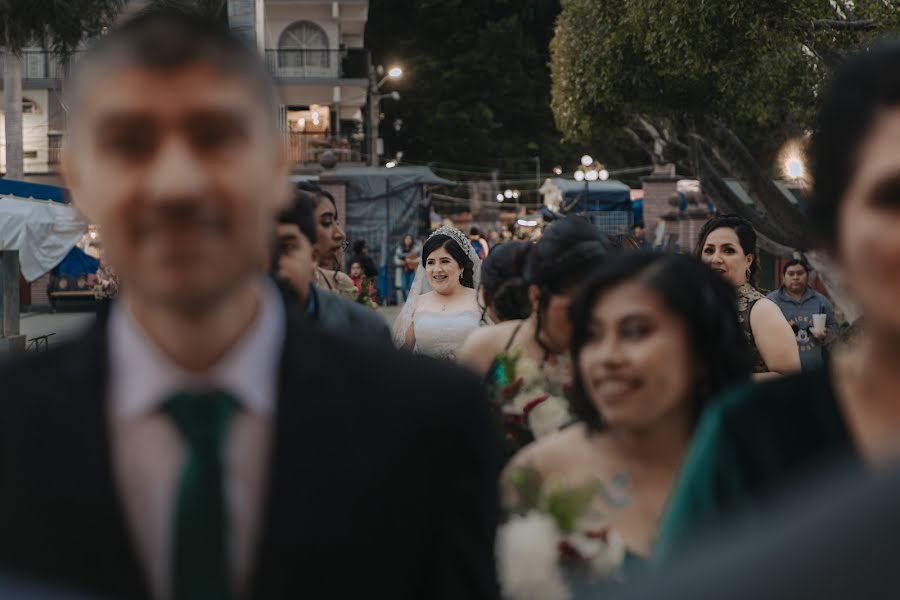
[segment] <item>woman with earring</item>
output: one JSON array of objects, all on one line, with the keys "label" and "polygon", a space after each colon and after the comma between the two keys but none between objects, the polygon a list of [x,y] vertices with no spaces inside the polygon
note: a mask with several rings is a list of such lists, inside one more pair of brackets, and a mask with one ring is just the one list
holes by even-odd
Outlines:
[{"label": "woman with earring", "polygon": [[318,190],[313,193],[315,200],[315,216],[317,235],[314,246],[314,253],[317,262],[317,266],[314,276],[314,283],[318,288],[340,294],[349,299],[354,300],[356,296],[353,283],[349,276],[340,270],[343,262],[343,254],[346,243],[346,234],[339,224],[339,218],[335,200],[331,194],[323,190]]},{"label": "woman with earring", "polygon": [[799,352],[793,331],[779,308],[755,287],[754,283],[759,270],[756,245],[757,239],[756,232],[747,221],[736,215],[725,215],[715,217],[706,223],[700,232],[695,252],[697,257],[722,277],[736,290],[739,321],[754,353],[754,378],[758,380],[799,372],[800,368]]},{"label": "woman with earring", "polygon": [[422,261],[417,270],[408,298],[394,325],[394,341],[400,347],[437,358],[454,360],[458,349],[473,330],[480,326],[481,314],[476,298],[476,291],[480,278],[481,262],[465,235],[456,228],[444,226],[435,231],[424,244],[422,251]]}]

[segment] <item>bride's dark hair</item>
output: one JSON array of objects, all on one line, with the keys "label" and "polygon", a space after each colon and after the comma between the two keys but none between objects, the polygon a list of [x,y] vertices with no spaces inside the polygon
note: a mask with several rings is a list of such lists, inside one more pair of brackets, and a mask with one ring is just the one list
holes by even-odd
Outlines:
[{"label": "bride's dark hair", "polygon": [[463,286],[474,289],[474,264],[457,242],[447,235],[440,234],[431,236],[423,246],[422,260],[423,266],[431,253],[440,248],[445,249],[451,256],[463,271],[460,281]]}]

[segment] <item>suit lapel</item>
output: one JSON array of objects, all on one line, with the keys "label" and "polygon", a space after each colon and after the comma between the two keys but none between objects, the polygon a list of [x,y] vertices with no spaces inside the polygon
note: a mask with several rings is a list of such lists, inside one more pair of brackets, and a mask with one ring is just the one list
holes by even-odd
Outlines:
[{"label": "suit lapel", "polygon": [[281,597],[283,577],[296,569],[297,565],[284,565],[284,548],[298,541],[298,522],[295,516],[303,514],[301,487],[297,482],[309,481],[304,473],[309,464],[303,460],[315,445],[313,428],[306,428],[300,432],[297,423],[316,423],[314,402],[309,402],[316,393],[310,386],[320,377],[328,377],[327,365],[315,348],[315,334],[308,322],[289,309],[284,346],[279,371],[279,389],[268,469],[264,507],[249,589],[252,593],[248,597]]},{"label": "suit lapel", "polygon": [[114,477],[108,421],[107,384],[107,329],[102,318],[86,337],[72,346],[72,356],[66,364],[64,375],[74,400],[67,405],[71,408],[71,435],[76,436],[71,442],[82,450],[78,461],[74,463],[80,472],[72,474],[75,479],[84,483],[71,491],[72,505],[79,511],[77,516],[93,526],[95,538],[86,542],[96,548],[107,564],[103,571],[114,579],[109,585],[126,597],[140,598],[149,596],[149,588],[143,570],[140,566],[128,527],[119,492]]}]

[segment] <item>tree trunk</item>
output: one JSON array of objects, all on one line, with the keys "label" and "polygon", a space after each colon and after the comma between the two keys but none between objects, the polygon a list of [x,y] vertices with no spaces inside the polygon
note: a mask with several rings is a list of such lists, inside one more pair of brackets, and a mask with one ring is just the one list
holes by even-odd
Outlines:
[{"label": "tree trunk", "polygon": [[6,179],[22,179],[24,175],[23,154],[22,90],[21,67],[21,56],[13,52],[6,50],[3,55],[4,111],[5,123]]}]

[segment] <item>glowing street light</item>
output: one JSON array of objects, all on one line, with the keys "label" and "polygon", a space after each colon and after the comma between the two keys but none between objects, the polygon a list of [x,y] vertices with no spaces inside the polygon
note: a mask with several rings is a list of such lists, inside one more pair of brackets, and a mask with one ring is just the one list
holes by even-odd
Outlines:
[{"label": "glowing street light", "polygon": [[400,78],[402,76],[403,72],[401,68],[395,66],[388,71],[388,76],[394,79]]},{"label": "glowing street light", "polygon": [[784,170],[789,177],[793,179],[802,179],[805,174],[805,167],[800,157],[795,155],[791,155],[786,158],[784,164]]},{"label": "glowing street light", "polygon": [[518,199],[520,195],[519,191],[518,190],[514,190],[516,191],[513,191],[512,196],[514,199]]},{"label": "glowing street light", "polygon": [[585,178],[585,174],[583,171],[579,170],[574,173],[574,176],[575,180],[580,182],[584,180]]},{"label": "glowing street light", "polygon": [[553,173],[556,175],[562,175],[563,171],[561,166],[555,166],[553,169]]},{"label": "glowing street light", "polygon": [[581,158],[581,162],[582,166],[587,167],[591,166],[593,164],[594,160],[590,155],[583,155]]},{"label": "glowing street light", "polygon": [[385,167],[391,169],[389,168],[393,168],[397,166],[397,162],[393,160],[392,160],[387,163],[386,163]]},{"label": "glowing street light", "polygon": [[599,180],[604,181],[608,180],[609,176],[609,172],[605,169],[601,169],[599,172]]},{"label": "glowing street light", "polygon": [[503,195],[504,195],[506,199],[510,199],[513,198],[513,191],[509,189],[508,189],[504,191]]},{"label": "glowing street light", "polygon": [[504,194],[500,193],[498,193],[496,197],[496,199],[497,201],[502,203],[504,200],[505,199]]},{"label": "glowing street light", "polygon": [[588,181],[595,181],[599,178],[599,174],[597,170],[593,169],[589,169],[585,174],[585,179]]}]

